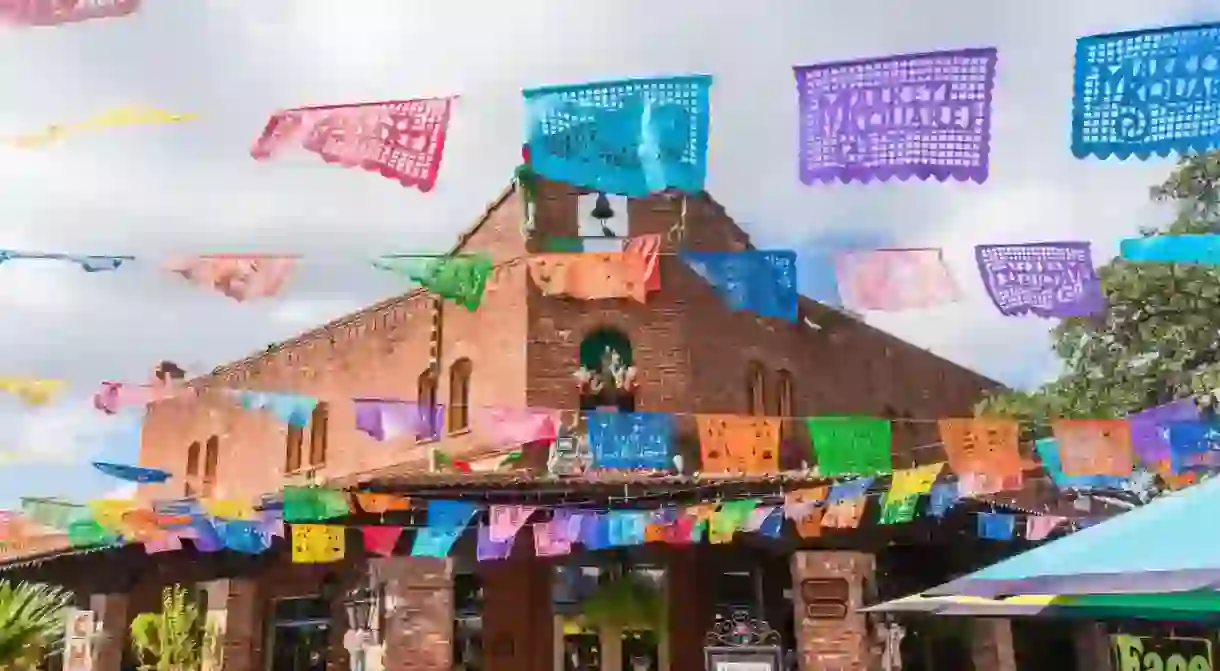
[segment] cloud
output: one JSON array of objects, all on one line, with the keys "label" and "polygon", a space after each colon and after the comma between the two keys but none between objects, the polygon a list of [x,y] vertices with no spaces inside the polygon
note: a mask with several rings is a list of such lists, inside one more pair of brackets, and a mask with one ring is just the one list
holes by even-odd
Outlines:
[{"label": "cloud", "polygon": [[[54,28],[4,31],[0,44],[0,81],[6,94],[0,136],[17,135],[136,102],[202,116],[190,123],[83,134],[38,152],[1,149],[0,247],[139,256],[116,273],[86,274],[69,265],[16,261],[0,264],[0,307],[8,325],[0,334],[8,373],[68,379],[75,392],[55,408],[27,411],[0,404],[0,442],[80,459],[79,466],[33,465],[0,469],[0,498],[34,490],[79,498],[114,486],[85,463],[99,453],[134,458],[134,452],[97,437],[106,419],[89,409],[87,397],[99,380],[140,380],[164,358],[204,369],[247,355],[333,315],[405,290],[401,281],[368,268],[368,257],[389,252],[444,251],[508,180],[518,159],[523,121],[519,89],[535,85],[693,72],[714,74],[709,189],[762,245],[797,249],[811,278],[829,249],[855,245],[942,245],[967,295],[960,305],[908,314],[869,316],[870,321],[927,348],[1016,384],[1033,384],[1054,371],[1042,321],[1000,318],[980,291],[969,249],[983,242],[1084,238],[1094,241],[1099,261],[1112,254],[1117,240],[1159,216],[1146,202],[1146,188],[1171,169],[1169,160],[1123,163],[1073,160],[1067,147],[1074,39],[1080,35],[1197,20],[1213,8],[1190,1],[1086,0],[1000,4],[953,0],[913,3],[867,0],[833,6],[806,0],[772,0],[762,12],[756,4],[683,0],[594,3],[534,0],[479,4],[475,18],[468,3],[405,3],[398,0],[213,0],[148,3],[133,17]],[[887,54],[995,44],[1000,49],[991,178],[985,185],[910,183],[807,188],[796,180],[796,99],[792,65]],[[304,157],[256,163],[247,152],[271,113],[284,107],[441,95],[460,93],[437,189],[424,195],[368,173],[328,166]],[[280,301],[241,305],[161,273],[157,259],[172,252],[291,251],[307,258]]]}]

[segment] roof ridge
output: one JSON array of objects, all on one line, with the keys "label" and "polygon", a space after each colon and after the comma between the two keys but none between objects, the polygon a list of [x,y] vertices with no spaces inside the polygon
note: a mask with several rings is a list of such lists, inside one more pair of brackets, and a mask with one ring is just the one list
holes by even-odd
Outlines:
[{"label": "roof ridge", "polygon": [[[261,351],[216,367],[212,371],[193,378],[186,384],[194,386],[205,386],[220,380],[225,380],[288,348],[295,348],[313,343],[324,338],[330,338],[333,330],[354,325],[368,318],[402,306],[426,293],[425,289],[421,287],[410,290],[404,294],[388,298],[337,318],[285,340],[270,344]],[[497,196],[489,201],[474,223],[458,234],[457,241],[446,255],[452,255],[460,251],[473,235],[485,225],[493,212],[505,202],[517,189],[516,182],[510,182]],[[369,331],[379,330],[375,321]]]}]

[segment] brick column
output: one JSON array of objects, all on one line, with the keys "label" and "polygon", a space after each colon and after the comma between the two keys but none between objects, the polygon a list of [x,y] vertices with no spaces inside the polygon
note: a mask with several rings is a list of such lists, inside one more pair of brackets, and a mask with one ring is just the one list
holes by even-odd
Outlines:
[{"label": "brick column", "polygon": [[[866,615],[858,611],[864,606],[866,585],[873,580],[875,560],[872,554],[841,551],[797,551],[793,556],[790,565],[793,587],[794,618],[800,671],[872,671],[875,659]],[[806,597],[815,597],[814,590],[833,591],[836,586],[845,587],[846,604],[840,613],[834,613],[834,608],[825,608],[826,602],[807,602]],[[804,581],[830,581],[817,585]]]},{"label": "brick column", "polygon": [[1004,619],[982,618],[971,619],[971,654],[975,671],[1016,671],[1016,666],[1010,621]]},{"label": "brick column", "polygon": [[234,578],[214,580],[200,585],[207,593],[207,622],[219,629],[223,666],[216,666],[216,660],[210,656],[206,659],[204,671],[256,671],[263,666],[262,633],[263,611],[256,580]]},{"label": "brick column", "polygon": [[451,671],[454,618],[454,603],[452,565],[448,560],[405,556],[372,560],[386,588],[386,628],[383,654],[380,661],[385,671]]},{"label": "brick column", "polygon": [[128,633],[130,621],[127,594],[92,594],[90,598],[90,610],[94,612],[95,621],[100,629],[100,635],[93,640],[93,671],[121,671],[124,652],[129,640]]},{"label": "brick column", "polygon": [[1113,658],[1106,628],[1103,623],[1087,622],[1076,623],[1073,636],[1076,651],[1077,671],[1111,671]]}]

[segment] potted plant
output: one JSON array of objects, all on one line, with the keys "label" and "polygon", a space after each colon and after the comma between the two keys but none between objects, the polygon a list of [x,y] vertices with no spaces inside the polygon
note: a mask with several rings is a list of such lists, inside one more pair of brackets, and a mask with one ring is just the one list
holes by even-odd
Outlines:
[{"label": "potted plant", "polygon": [[60,588],[47,585],[21,582],[16,584],[0,579],[0,669],[23,671],[34,671],[46,656],[55,652],[58,644],[62,642],[71,601],[70,593]]}]

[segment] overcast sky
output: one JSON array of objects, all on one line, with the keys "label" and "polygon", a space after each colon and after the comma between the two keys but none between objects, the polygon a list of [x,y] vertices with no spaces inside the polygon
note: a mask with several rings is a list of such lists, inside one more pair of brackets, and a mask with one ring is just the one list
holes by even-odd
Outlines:
[{"label": "overcast sky", "polygon": [[[1071,239],[1093,240],[1099,263],[1116,253],[1118,239],[1165,215],[1147,203],[1147,186],[1161,179],[1173,164],[1165,160],[1124,163],[1074,160],[1068,146],[1074,39],[1081,35],[1220,18],[1220,3],[1197,0],[1027,0],[1023,2],[856,0],[769,0],[753,3],[699,0],[510,0],[506,2],[367,0],[146,0],[135,16],[59,27],[0,31],[0,136],[34,132],[52,123],[70,123],[121,105],[143,104],[202,116],[188,125],[131,128],[78,136],[41,150],[0,149],[0,248],[148,257],[115,273],[87,274],[66,263],[14,262],[0,266],[0,341],[4,374],[67,379],[73,390],[55,405],[33,411],[0,397],[0,446],[60,462],[0,467],[0,507],[23,495],[100,496],[119,484],[92,473],[89,460],[133,461],[138,445],[138,417],[108,418],[90,408],[87,397],[100,380],[142,380],[156,361],[171,358],[196,374],[403,288],[393,277],[368,268],[365,257],[391,251],[443,251],[512,175],[522,139],[521,87],[693,72],[714,74],[708,188],[761,246],[795,248],[809,267],[826,249],[856,246],[941,246],[968,296],[954,307],[870,318],[873,324],[1014,385],[1031,386],[1056,372],[1045,334],[1049,322],[1001,317],[983,295],[970,253],[974,244]],[[983,185],[920,183],[808,187],[798,183],[795,160],[796,96],[792,65],[980,45],[1000,49],[990,179]],[[438,186],[426,195],[368,173],[327,166],[309,157],[257,164],[247,151],[272,111],[296,106],[424,97],[460,93]],[[239,304],[157,273],[156,260],[171,252],[260,251],[305,253],[309,259],[285,295],[267,304]]]}]

